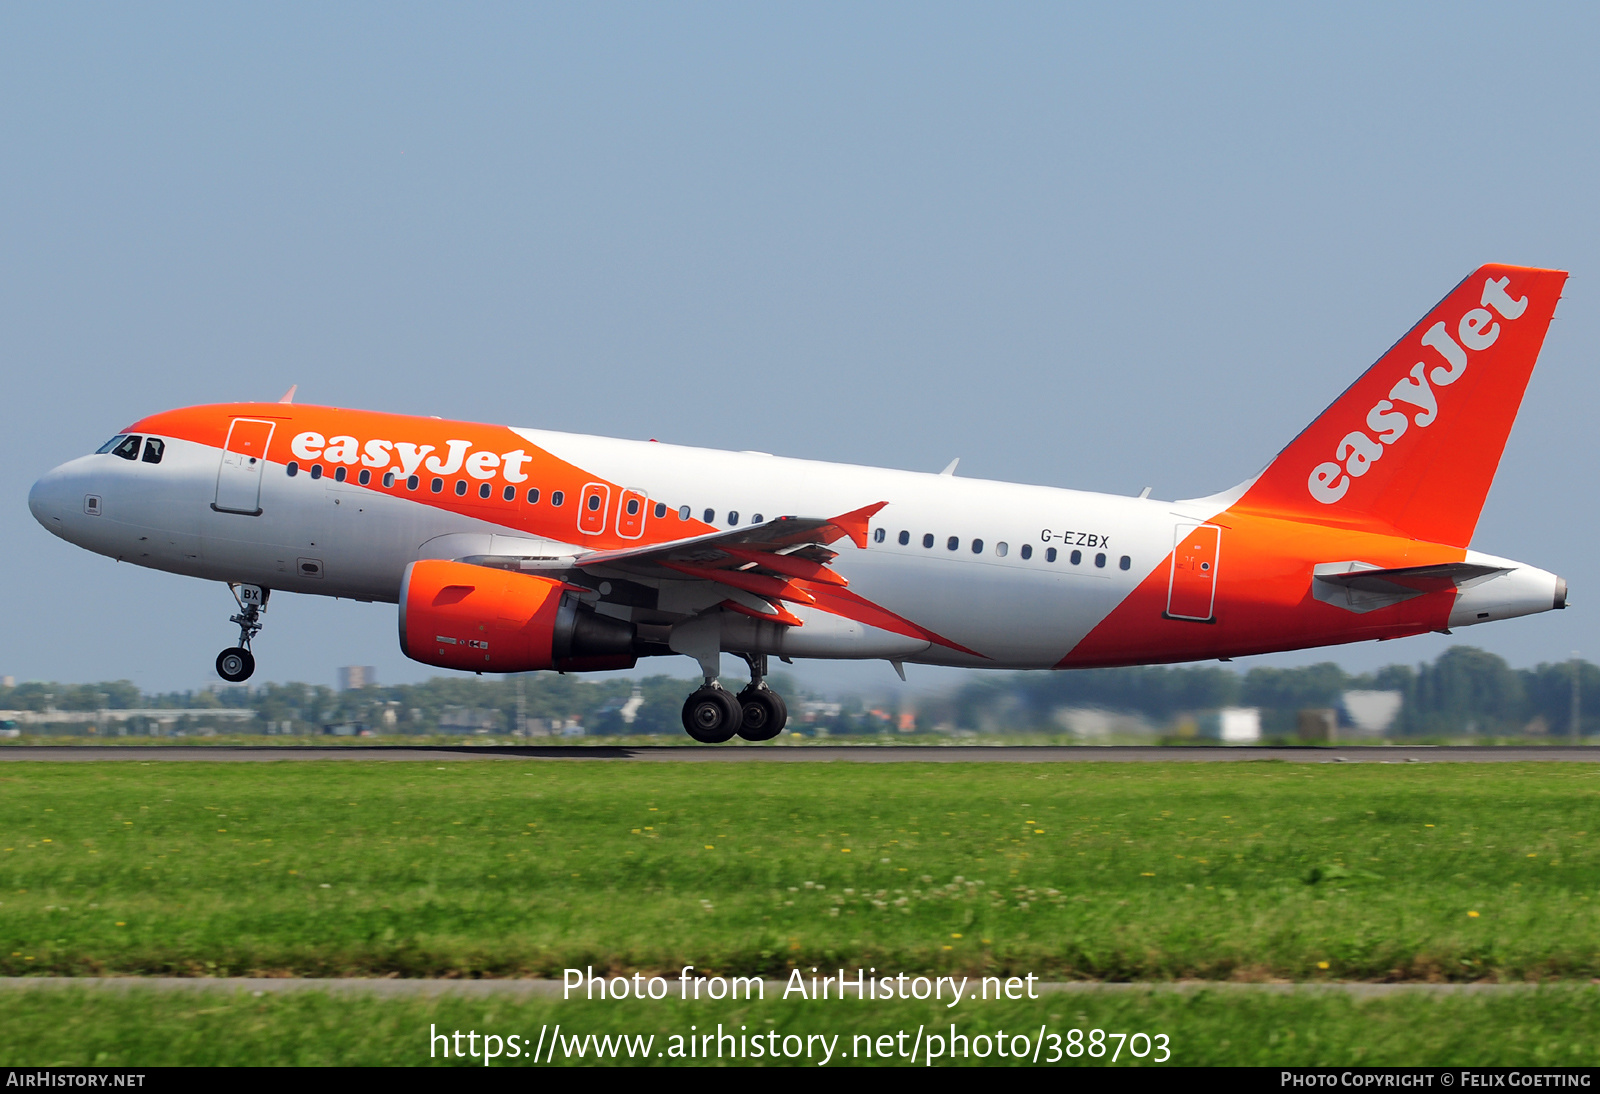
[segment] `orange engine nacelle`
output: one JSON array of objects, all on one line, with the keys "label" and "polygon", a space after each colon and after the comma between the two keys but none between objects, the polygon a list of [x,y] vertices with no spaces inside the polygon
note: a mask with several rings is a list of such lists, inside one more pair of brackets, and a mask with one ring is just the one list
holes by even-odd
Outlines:
[{"label": "orange engine nacelle", "polygon": [[559,580],[453,561],[425,560],[408,565],[402,584],[399,603],[400,645],[406,656],[426,664],[475,672],[517,672],[547,669],[578,671],[633,667],[637,660],[632,651],[635,631],[631,624],[585,609],[574,589]]}]

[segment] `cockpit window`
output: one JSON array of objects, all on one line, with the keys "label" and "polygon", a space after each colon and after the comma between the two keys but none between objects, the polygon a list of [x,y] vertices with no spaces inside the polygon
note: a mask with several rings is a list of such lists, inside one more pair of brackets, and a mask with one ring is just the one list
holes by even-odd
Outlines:
[{"label": "cockpit window", "polygon": [[161,461],[164,453],[164,441],[153,437],[146,439],[143,453],[142,462],[158,465]]},{"label": "cockpit window", "polygon": [[111,450],[111,454],[130,461],[138,460],[142,439],[140,435],[132,435],[127,437]]},{"label": "cockpit window", "polygon": [[126,435],[119,434],[113,437],[96,450],[96,454],[106,454],[110,452],[121,442],[126,438]]}]

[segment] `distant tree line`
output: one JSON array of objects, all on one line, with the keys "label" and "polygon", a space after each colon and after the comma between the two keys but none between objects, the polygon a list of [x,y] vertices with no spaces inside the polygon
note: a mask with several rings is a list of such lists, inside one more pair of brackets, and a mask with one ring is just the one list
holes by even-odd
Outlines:
[{"label": "distant tree line", "polygon": [[[1267,734],[1292,733],[1298,710],[1337,707],[1344,692],[1354,690],[1399,691],[1404,701],[1391,734],[1417,736],[1568,731],[1573,666],[1570,661],[1514,670],[1501,657],[1472,647],[1455,646],[1431,663],[1392,665],[1370,673],[1349,674],[1332,662],[1297,668],[1254,668],[1242,673],[1216,664],[973,675],[947,694],[917,698],[917,726],[926,729],[941,725],[982,732],[1060,731],[1056,718],[1060,709],[1089,707],[1134,714],[1164,726],[1185,715],[1231,706],[1260,707]],[[193,711],[184,723],[203,724],[207,710],[249,708],[258,715],[249,732],[320,733],[327,727],[366,728],[381,734],[433,734],[470,712],[473,723],[499,736],[517,729],[519,677],[437,677],[421,684],[370,687],[340,692],[326,686],[292,683],[143,695],[130,681],[72,685],[31,682],[0,690],[0,710],[93,712],[145,708]],[[680,709],[692,681],[660,674],[635,681],[531,672],[521,677],[522,715],[535,732],[557,732],[574,723],[590,734],[648,733],[674,735],[681,732]],[[801,706],[808,696],[793,680],[779,675],[772,682],[789,700],[795,729],[820,728],[832,733],[875,733],[885,730],[890,717],[858,697],[844,700],[825,714],[802,717]],[[1583,732],[1600,732],[1600,666],[1578,662]],[[637,684],[642,699],[628,722],[622,713]]]},{"label": "distant tree line", "polygon": [[[947,697],[923,706],[921,718],[979,730],[1048,728],[1061,708],[1091,707],[1136,714],[1163,725],[1184,714],[1232,706],[1261,707],[1265,733],[1292,733],[1300,709],[1337,708],[1344,692],[1354,690],[1398,691],[1404,702],[1391,734],[1417,736],[1471,733],[1499,735],[1544,731],[1563,735],[1569,728],[1573,662],[1545,663],[1529,669],[1512,669],[1502,657],[1473,647],[1455,645],[1431,663],[1387,666],[1372,673],[1351,674],[1331,662],[1296,668],[1259,667],[1242,673],[1215,665],[1166,666],[1027,673],[974,678]],[[1583,732],[1600,732],[1600,667],[1582,660],[1578,666]]]}]

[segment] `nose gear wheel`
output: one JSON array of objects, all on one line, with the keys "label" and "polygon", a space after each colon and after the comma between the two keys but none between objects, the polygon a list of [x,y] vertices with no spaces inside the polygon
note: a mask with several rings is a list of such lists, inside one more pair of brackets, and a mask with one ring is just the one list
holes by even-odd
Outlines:
[{"label": "nose gear wheel", "polygon": [[219,676],[226,681],[235,683],[245,681],[254,673],[255,659],[249,650],[242,648],[232,648],[221,651],[216,660],[216,670]]}]

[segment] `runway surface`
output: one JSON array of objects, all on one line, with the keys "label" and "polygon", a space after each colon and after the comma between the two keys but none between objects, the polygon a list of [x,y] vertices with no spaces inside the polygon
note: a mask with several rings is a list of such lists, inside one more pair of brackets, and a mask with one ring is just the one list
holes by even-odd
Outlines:
[{"label": "runway surface", "polygon": [[[367,994],[387,998],[448,995],[563,999],[562,981],[538,979],[269,978],[82,977],[0,977],[0,991],[81,988],[107,990],[204,991],[249,992],[256,995],[306,991]],[[1497,994],[1517,992],[1568,990],[1600,991],[1600,987],[1588,982],[1502,983],[1381,983],[1358,982],[1254,983],[1199,981],[1157,982],[1075,982],[1037,982],[1033,989],[1040,994],[1112,992],[1196,993],[1206,991],[1234,994],[1343,994],[1362,999],[1411,992],[1434,994]],[[782,1000],[785,981],[764,981],[763,999]],[[582,990],[573,990],[571,1000],[582,999]],[[970,1000],[970,1004],[981,1006],[982,1000]]]},{"label": "runway surface", "polygon": [[916,762],[973,763],[1191,762],[1200,763],[1275,760],[1296,763],[1395,763],[1600,762],[1600,746],[1461,746],[1210,747],[897,745],[607,746],[412,746],[396,745],[303,747],[287,746],[0,745],[0,761],[249,762],[336,761],[447,762],[469,760],[581,760],[659,762],[897,763]]}]

